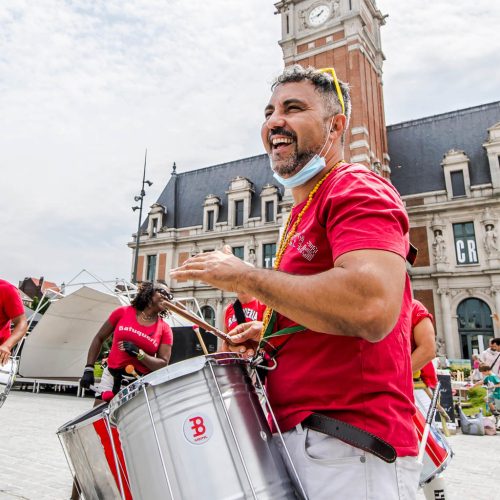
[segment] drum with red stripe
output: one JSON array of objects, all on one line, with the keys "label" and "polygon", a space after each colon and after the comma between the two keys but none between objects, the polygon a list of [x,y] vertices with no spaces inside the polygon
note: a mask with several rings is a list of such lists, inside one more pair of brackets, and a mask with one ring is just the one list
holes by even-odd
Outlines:
[{"label": "drum with red stripe", "polygon": [[117,429],[109,424],[107,417],[107,405],[100,405],[90,410],[61,426],[58,432],[63,448],[75,474],[78,485],[86,499],[102,498],[109,499],[121,499],[132,500],[127,472]]},{"label": "drum with red stripe", "polygon": [[[422,471],[419,482],[421,486],[430,481],[438,474],[442,472],[447,466],[453,455],[452,449],[445,438],[436,428],[433,423],[430,428],[428,439],[426,445]],[[420,443],[424,429],[428,405],[430,404],[430,399],[424,390],[415,390],[415,399],[416,413],[414,417],[414,421]]]}]

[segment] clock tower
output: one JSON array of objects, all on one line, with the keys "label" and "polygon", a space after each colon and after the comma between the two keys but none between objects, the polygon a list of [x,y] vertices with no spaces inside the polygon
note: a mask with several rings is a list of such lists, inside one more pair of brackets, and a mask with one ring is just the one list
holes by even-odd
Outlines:
[{"label": "clock tower", "polygon": [[281,14],[282,22],[282,37],[279,43],[282,48],[286,67],[296,63],[305,67],[310,66],[320,68],[333,66],[339,78],[350,84],[352,103],[350,130],[346,138],[344,156],[346,160],[364,164],[388,179],[390,173],[384,112],[382,85],[382,68],[384,57],[381,47],[380,28],[385,22],[385,18],[377,8],[375,0],[283,0],[276,3],[277,13]]}]

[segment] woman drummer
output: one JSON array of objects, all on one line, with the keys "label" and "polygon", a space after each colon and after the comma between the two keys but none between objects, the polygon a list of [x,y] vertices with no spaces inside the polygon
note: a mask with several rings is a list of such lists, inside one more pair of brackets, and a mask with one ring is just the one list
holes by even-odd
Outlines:
[{"label": "woman drummer", "polygon": [[119,391],[122,380],[126,375],[125,368],[131,364],[138,375],[143,375],[166,366],[170,359],[173,337],[171,327],[162,319],[166,314],[168,301],[173,299],[167,286],[159,283],[144,282],[140,286],[137,294],[129,306],[124,306],[114,310],[95,336],[88,351],[87,362],[80,384],[84,388],[88,389],[94,382],[94,365],[98,357],[104,342],[113,333],[113,339],[108,359],[108,366],[104,369],[100,383],[96,389],[96,399],[108,401]]}]

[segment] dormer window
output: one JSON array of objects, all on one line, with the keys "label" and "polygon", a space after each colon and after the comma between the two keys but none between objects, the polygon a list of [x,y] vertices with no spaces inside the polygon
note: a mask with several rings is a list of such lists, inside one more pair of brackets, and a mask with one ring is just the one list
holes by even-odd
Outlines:
[{"label": "dormer window", "polygon": [[462,196],[466,196],[465,184],[463,170],[456,171],[450,171],[450,177],[452,189],[452,194],[453,198]]},{"label": "dormer window", "polygon": [[203,226],[206,231],[214,231],[219,216],[220,204],[220,197],[210,194],[205,198],[204,207],[204,219]]},{"label": "dormer window", "polygon": [[278,203],[280,198],[280,194],[278,188],[271,184],[266,184],[263,188],[261,192],[261,214],[262,220],[266,223],[271,223],[276,221]]},{"label": "dormer window", "polygon": [[244,222],[244,201],[242,200],[236,200],[234,203],[234,226],[237,227],[243,226]]},{"label": "dormer window", "polygon": [[449,200],[457,198],[470,196],[469,157],[462,151],[454,150],[452,149],[446,153],[441,164],[443,168],[447,193]]},{"label": "dormer window", "polygon": [[166,219],[166,211],[165,207],[157,203],[152,205],[148,215],[149,220],[147,230],[147,235],[151,238],[157,238],[159,233],[162,229],[163,226]]},{"label": "dormer window", "polygon": [[228,196],[228,222],[231,227],[244,227],[248,222],[250,216],[252,196],[254,192],[254,188],[252,183],[249,179],[239,176],[232,179],[229,185],[229,190],[226,192]]},{"label": "dormer window", "polygon": [[209,231],[213,231],[214,229],[214,210],[208,210],[207,213],[207,225],[206,230]]},{"label": "dormer window", "polygon": [[500,121],[488,129],[488,136],[486,142],[482,144],[486,151],[488,158],[491,180],[494,193],[498,193],[500,189]]},{"label": "dormer window", "polygon": [[270,200],[265,202],[265,222],[274,222],[275,218],[275,210],[274,206],[275,204],[274,200]]}]

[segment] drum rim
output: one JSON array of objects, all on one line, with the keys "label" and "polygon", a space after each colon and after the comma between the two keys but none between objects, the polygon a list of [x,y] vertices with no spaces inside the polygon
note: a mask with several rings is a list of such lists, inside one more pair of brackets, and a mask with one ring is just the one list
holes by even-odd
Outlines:
[{"label": "drum rim", "polygon": [[104,413],[108,410],[108,403],[103,403],[103,404],[93,407],[69,421],[64,424],[58,429],[57,434],[61,434],[84,427],[104,417]]},{"label": "drum rim", "polygon": [[[9,376],[4,388],[0,393],[0,398],[5,399],[9,393],[13,385],[18,371],[18,367],[19,363],[18,358],[10,357],[6,364],[1,367],[4,373],[9,373]],[[9,372],[3,369],[7,366],[9,366]],[[3,385],[5,384],[0,384]]]},{"label": "drum rim", "polygon": [[249,365],[250,361],[238,353],[228,352],[221,352],[211,354],[198,356],[181,361],[152,372],[124,388],[113,398],[109,404],[109,414],[114,424],[114,418],[116,411],[127,402],[137,396],[143,386],[156,386],[191,374],[200,371],[209,364],[223,366],[236,364]]}]

